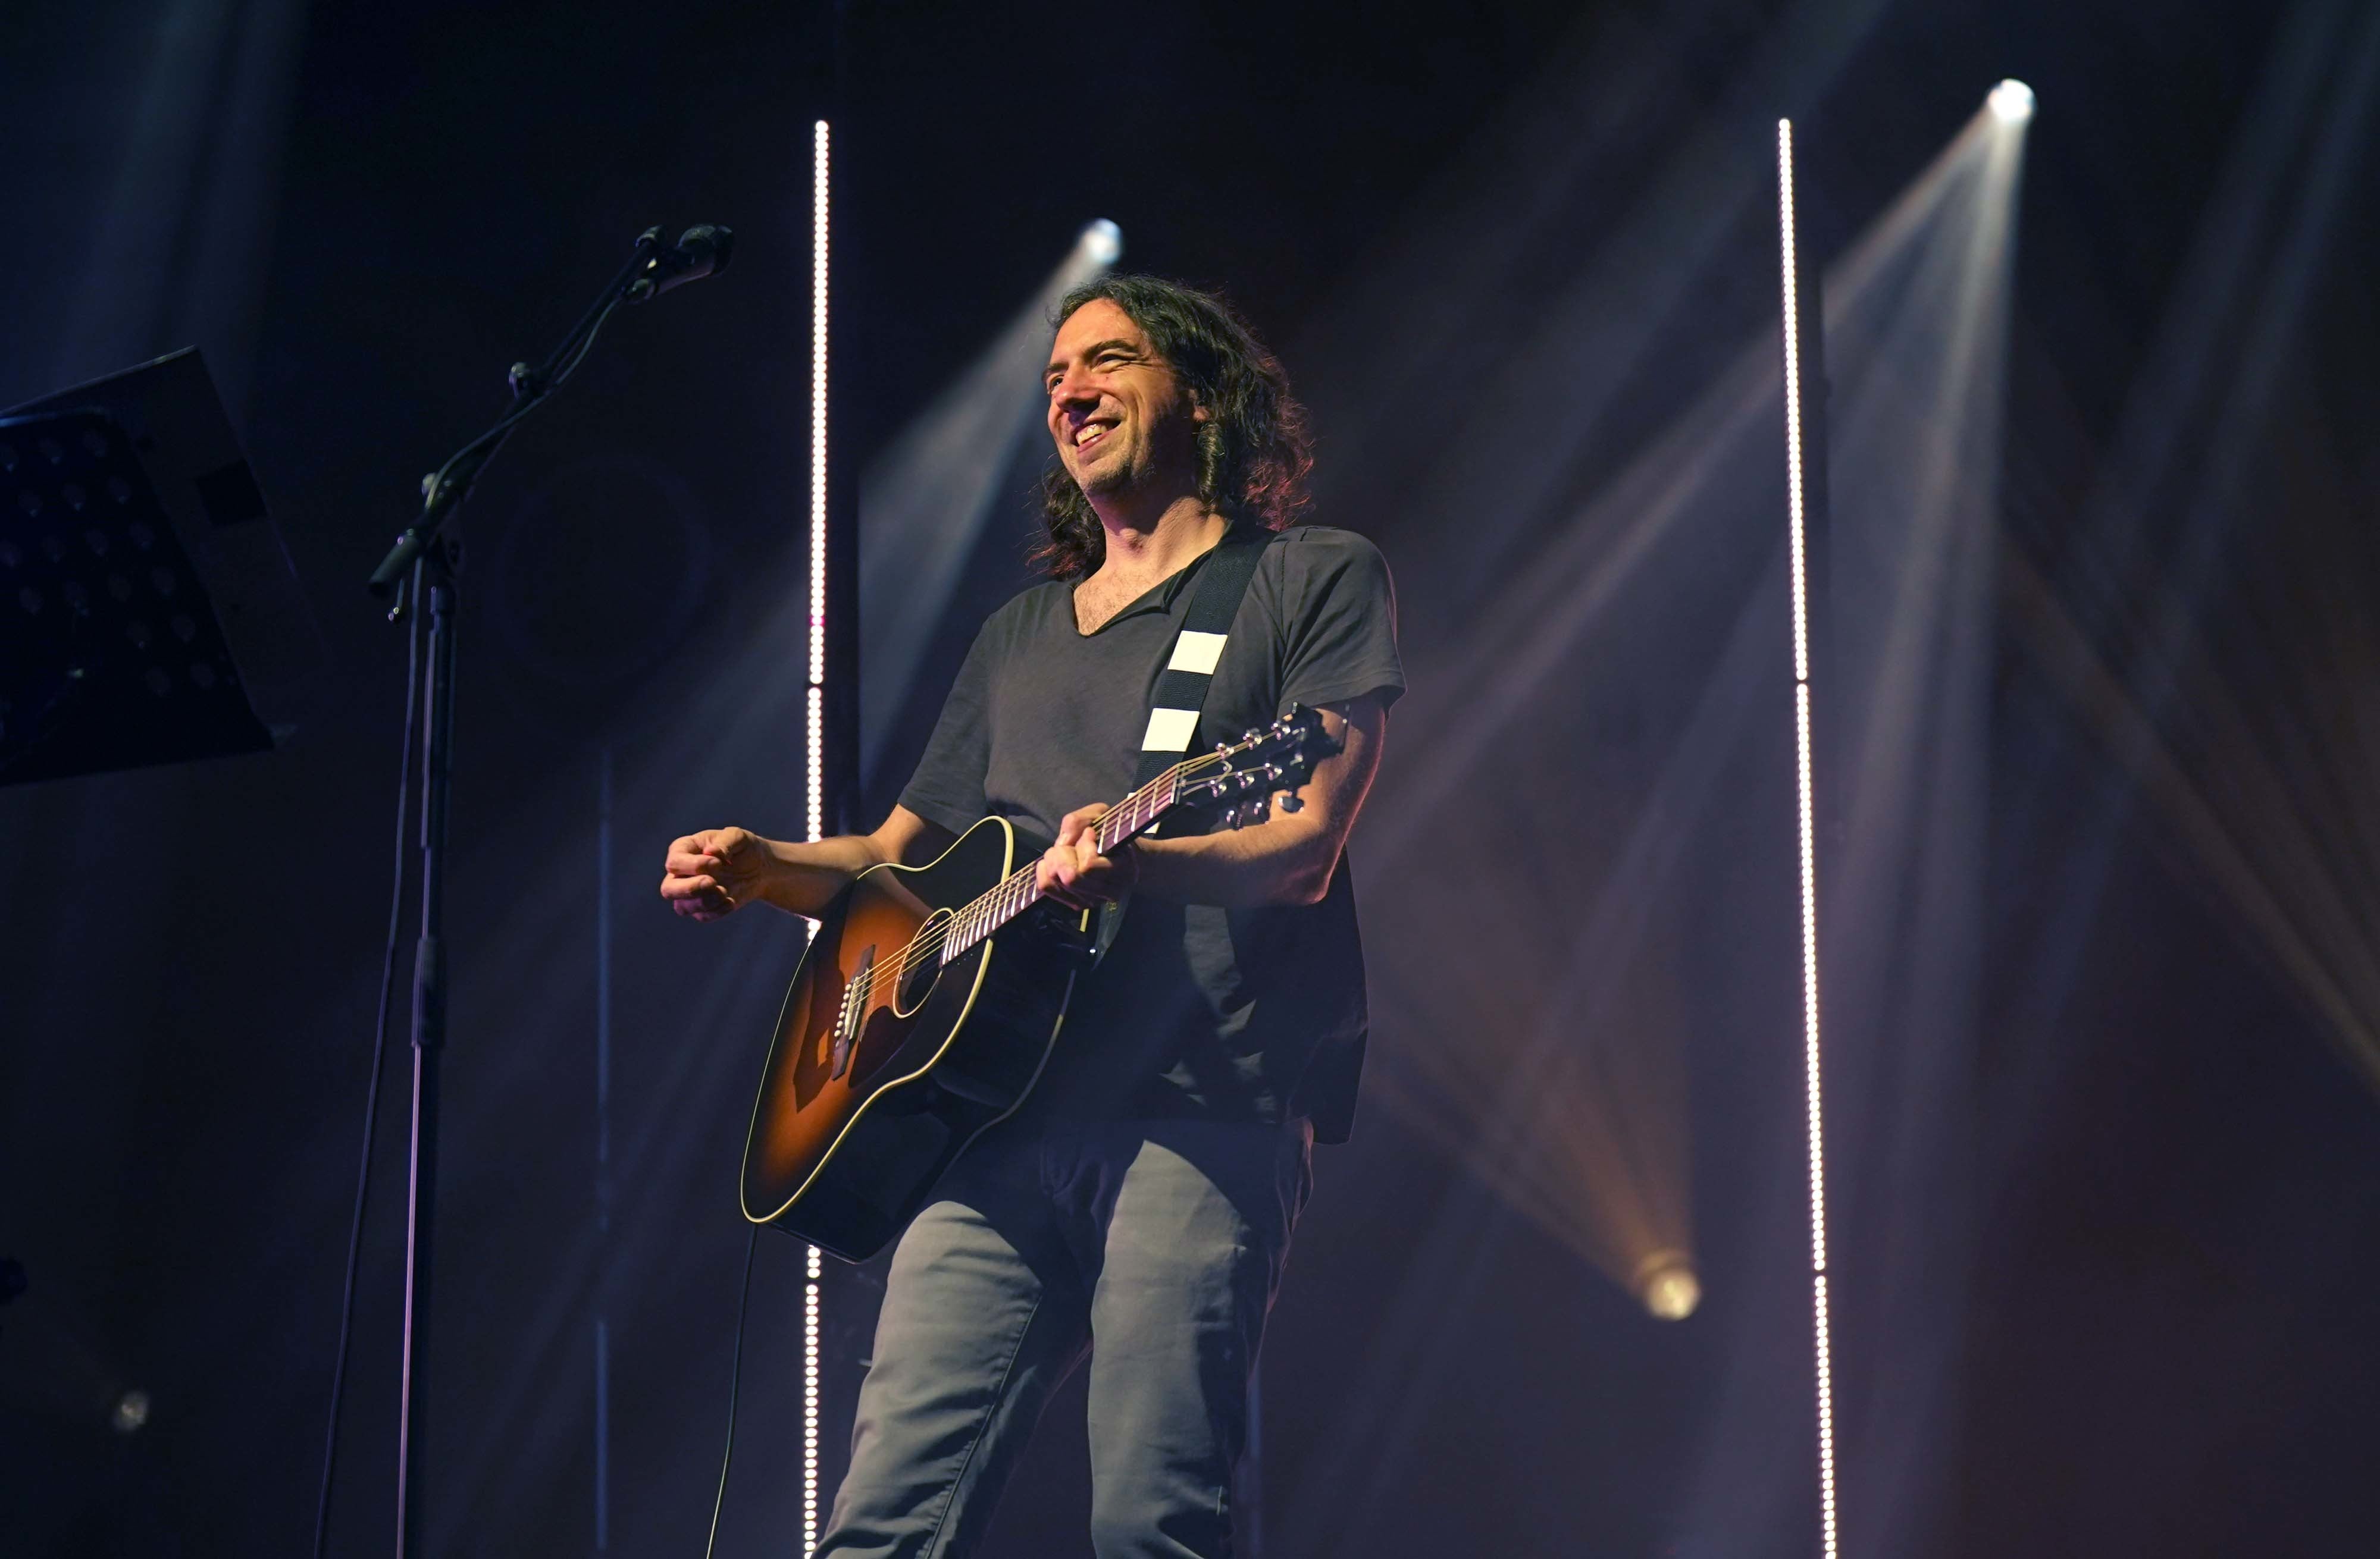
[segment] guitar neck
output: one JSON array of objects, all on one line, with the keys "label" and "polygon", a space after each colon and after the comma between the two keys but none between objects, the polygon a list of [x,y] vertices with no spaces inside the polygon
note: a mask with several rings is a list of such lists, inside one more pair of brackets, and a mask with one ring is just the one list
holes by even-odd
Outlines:
[{"label": "guitar neck", "polygon": [[[1040,900],[1035,864],[1028,864],[957,912],[939,958],[944,965],[962,956],[1035,905]],[[1102,815],[1093,830],[1099,853],[1104,854],[1152,828],[1179,803],[1181,777],[1186,765],[1177,764]]]}]

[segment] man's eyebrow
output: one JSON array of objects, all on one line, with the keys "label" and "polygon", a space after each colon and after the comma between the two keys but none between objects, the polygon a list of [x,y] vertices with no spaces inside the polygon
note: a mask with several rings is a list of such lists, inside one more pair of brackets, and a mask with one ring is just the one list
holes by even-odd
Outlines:
[{"label": "man's eyebrow", "polygon": [[[1121,338],[1114,338],[1092,344],[1082,350],[1081,356],[1089,358],[1111,348],[1120,348],[1131,353],[1140,350],[1136,344]],[[1065,363],[1060,359],[1052,359],[1045,368],[1043,376],[1045,380],[1053,374],[1062,372]]]}]

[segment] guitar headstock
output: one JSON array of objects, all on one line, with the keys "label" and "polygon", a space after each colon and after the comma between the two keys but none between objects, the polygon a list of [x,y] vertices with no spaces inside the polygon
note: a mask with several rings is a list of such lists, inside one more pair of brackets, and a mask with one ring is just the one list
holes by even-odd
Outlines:
[{"label": "guitar headstock", "polygon": [[1275,792],[1291,792],[1282,802],[1283,811],[1295,812],[1303,807],[1295,793],[1310,778],[1314,765],[1340,750],[1325,730],[1318,710],[1296,705],[1269,725],[1250,730],[1237,742],[1219,744],[1212,753],[1185,765],[1176,795],[1182,804],[1202,807],[1221,802],[1223,826],[1236,828],[1262,821],[1269,814]]}]

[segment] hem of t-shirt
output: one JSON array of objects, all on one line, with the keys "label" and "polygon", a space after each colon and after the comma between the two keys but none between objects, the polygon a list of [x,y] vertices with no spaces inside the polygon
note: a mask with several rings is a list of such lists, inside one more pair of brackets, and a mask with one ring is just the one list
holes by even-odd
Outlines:
[{"label": "hem of t-shirt", "polygon": [[1311,707],[1332,703],[1350,702],[1374,693],[1382,694],[1382,708],[1388,708],[1406,689],[1402,677],[1377,672],[1338,683],[1326,683],[1318,688],[1301,691],[1297,702]]}]

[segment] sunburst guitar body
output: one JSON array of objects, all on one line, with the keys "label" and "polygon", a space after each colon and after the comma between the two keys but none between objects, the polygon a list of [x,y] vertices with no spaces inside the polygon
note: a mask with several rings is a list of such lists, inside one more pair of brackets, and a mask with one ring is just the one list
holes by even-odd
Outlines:
[{"label": "sunburst guitar body", "polygon": [[[881,864],[863,872],[825,909],[782,1006],[747,1136],[740,1198],[747,1219],[777,1226],[846,1261],[866,1261],[895,1238],[964,1149],[1025,1101],[1056,1045],[1075,978],[1089,960],[1088,917],[1038,900],[1032,869],[1041,851],[1001,817],[985,817],[927,865]],[[1279,792],[1289,808],[1312,765],[1307,749],[1325,740],[1314,711],[1294,708],[1272,726],[1178,765],[1107,812],[1097,827],[1102,853],[1149,829],[1171,811],[1221,801],[1227,823],[1254,821]]]}]

